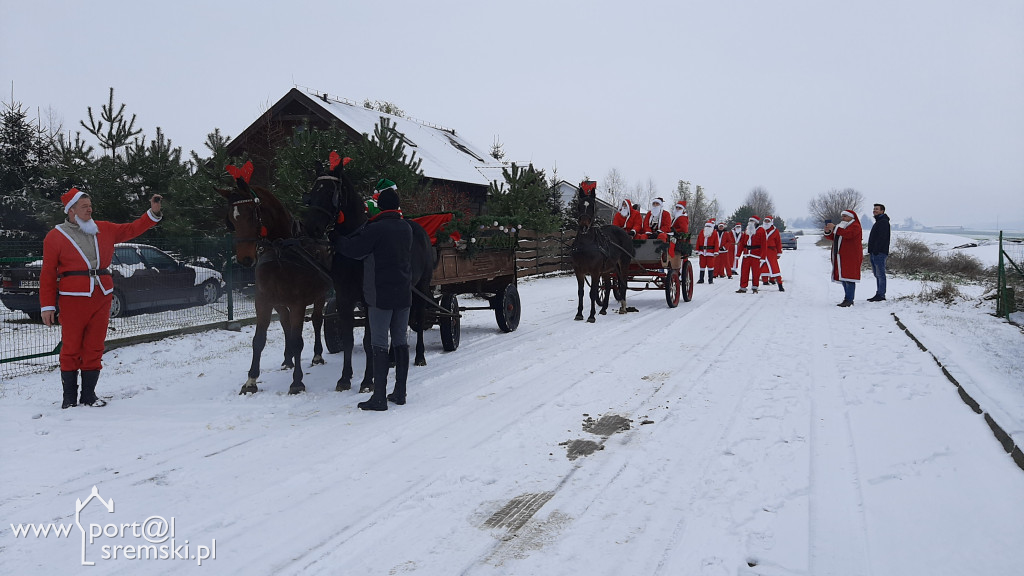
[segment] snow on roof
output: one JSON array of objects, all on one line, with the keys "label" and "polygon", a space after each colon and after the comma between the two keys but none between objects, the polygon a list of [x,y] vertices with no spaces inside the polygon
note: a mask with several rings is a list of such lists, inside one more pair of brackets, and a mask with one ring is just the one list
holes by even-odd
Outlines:
[{"label": "snow on roof", "polygon": [[454,130],[448,130],[411,119],[381,112],[358,105],[331,99],[310,91],[316,103],[349,127],[371,138],[381,117],[388,117],[397,132],[404,138],[407,152],[410,156],[414,150],[417,158],[422,160],[421,166],[426,177],[488,186],[496,169],[500,181],[502,163],[493,160],[488,153],[456,134]]}]

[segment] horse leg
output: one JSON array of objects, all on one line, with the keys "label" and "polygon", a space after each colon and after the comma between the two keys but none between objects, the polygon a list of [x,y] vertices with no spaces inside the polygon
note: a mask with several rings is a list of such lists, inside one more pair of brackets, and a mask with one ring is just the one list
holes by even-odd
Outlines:
[{"label": "horse leg", "polygon": [[294,369],[294,365],[292,359],[294,355],[294,351],[290,349],[291,343],[287,337],[288,331],[290,312],[286,306],[280,306],[276,308],[278,313],[282,330],[286,336],[285,341],[284,359],[281,366],[282,370]]},{"label": "horse leg", "polygon": [[584,286],[585,278],[581,273],[577,272],[576,276],[578,284],[578,304],[577,313],[574,320],[579,321],[584,320],[583,311]]},{"label": "horse leg", "polygon": [[325,361],[322,355],[323,349],[321,334],[324,321],[323,314],[326,300],[322,297],[316,300],[313,305],[312,322],[314,333],[314,354],[312,360],[312,365],[325,364]]},{"label": "horse leg", "polygon": [[[342,373],[336,384],[336,391],[346,391],[351,389],[353,371],[352,354],[354,347],[354,306],[351,301],[343,300],[339,297],[336,308],[339,320],[339,329],[342,347],[343,361]],[[341,293],[336,286],[336,293]]]},{"label": "horse leg", "polygon": [[627,287],[626,283],[625,272],[628,268],[628,263],[620,263],[617,274],[617,279],[615,285],[615,296],[620,305],[619,314],[625,314],[629,311],[626,302]]},{"label": "horse leg", "polygon": [[300,357],[304,344],[302,334],[304,319],[304,312],[305,308],[304,303],[298,303],[291,306],[288,329],[286,333],[286,339],[289,343],[289,348],[293,355],[293,381],[289,389],[289,394],[297,394],[305,391],[305,387],[302,381],[303,374]]},{"label": "horse leg", "polygon": [[[426,366],[424,341],[423,336],[425,321],[425,304],[415,301],[420,297],[413,295],[414,301],[410,310],[411,316],[414,320],[411,324],[415,323],[414,330],[417,336],[416,347],[416,351],[414,363],[415,366]],[[421,287],[422,293],[429,293],[429,286]]]},{"label": "horse leg", "polygon": [[250,368],[248,374],[248,379],[242,387],[239,394],[253,394],[259,391],[256,383],[257,379],[260,373],[260,358],[266,343],[267,336],[267,332],[270,322],[273,308],[264,302],[258,297],[256,301],[256,328],[252,342],[252,359]]},{"label": "horse leg", "polygon": [[374,352],[372,347],[371,332],[368,316],[364,330],[363,345],[364,355],[366,360],[364,374],[360,387],[360,393],[374,392],[373,364]]},{"label": "horse leg", "polygon": [[596,323],[596,305],[599,298],[599,274],[591,274],[591,285],[589,293],[591,306],[590,310],[590,314],[586,321],[589,323]]}]

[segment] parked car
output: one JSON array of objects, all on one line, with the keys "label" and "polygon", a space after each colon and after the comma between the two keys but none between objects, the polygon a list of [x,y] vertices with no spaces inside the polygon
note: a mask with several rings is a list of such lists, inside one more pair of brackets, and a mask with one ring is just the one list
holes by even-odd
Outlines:
[{"label": "parked car", "polygon": [[793,250],[797,250],[797,243],[798,237],[795,233],[789,232],[780,232],[780,238],[783,250],[789,249]]},{"label": "parked car", "polygon": [[[118,317],[140,310],[159,307],[181,305],[189,306],[211,304],[217,301],[223,293],[225,284],[219,272],[205,267],[189,265],[152,246],[132,243],[116,244],[110,269],[114,285],[114,290],[110,313],[111,317]],[[35,261],[23,267],[4,270],[2,274],[2,289],[0,300],[8,309],[23,311],[37,321],[41,319],[39,300],[39,278],[42,261]]]}]

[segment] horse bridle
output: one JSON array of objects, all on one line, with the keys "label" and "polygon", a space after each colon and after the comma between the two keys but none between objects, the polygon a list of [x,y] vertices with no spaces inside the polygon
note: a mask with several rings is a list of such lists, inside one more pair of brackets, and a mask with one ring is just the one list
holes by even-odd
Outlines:
[{"label": "horse bridle", "polygon": [[311,204],[312,198],[312,190],[310,193],[306,202],[307,208],[321,212],[328,216],[328,224],[325,230],[325,233],[332,230],[337,220],[340,207],[340,180],[338,177],[327,175],[318,176],[315,182],[324,181],[329,181],[333,183],[334,187],[332,198],[332,206],[334,209],[334,213],[321,206]]},{"label": "horse bridle", "polygon": [[266,227],[262,218],[261,204],[260,200],[257,196],[253,195],[253,197],[231,202],[231,206],[237,209],[238,206],[251,203],[254,204],[254,212],[256,217],[258,228],[257,236],[250,238],[240,238],[236,237],[232,240],[235,244],[249,242],[257,243],[257,254],[263,251],[266,240]]}]

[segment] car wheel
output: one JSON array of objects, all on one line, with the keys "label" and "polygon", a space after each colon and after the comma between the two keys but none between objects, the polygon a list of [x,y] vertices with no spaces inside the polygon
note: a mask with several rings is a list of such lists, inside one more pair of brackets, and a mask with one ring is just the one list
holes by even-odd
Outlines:
[{"label": "car wheel", "polygon": [[115,290],[113,296],[110,307],[110,318],[116,318],[124,316],[127,311],[123,295],[119,291]]},{"label": "car wheel", "polygon": [[220,296],[220,289],[215,280],[208,280],[201,285],[201,300],[203,304],[210,305],[216,303]]}]

